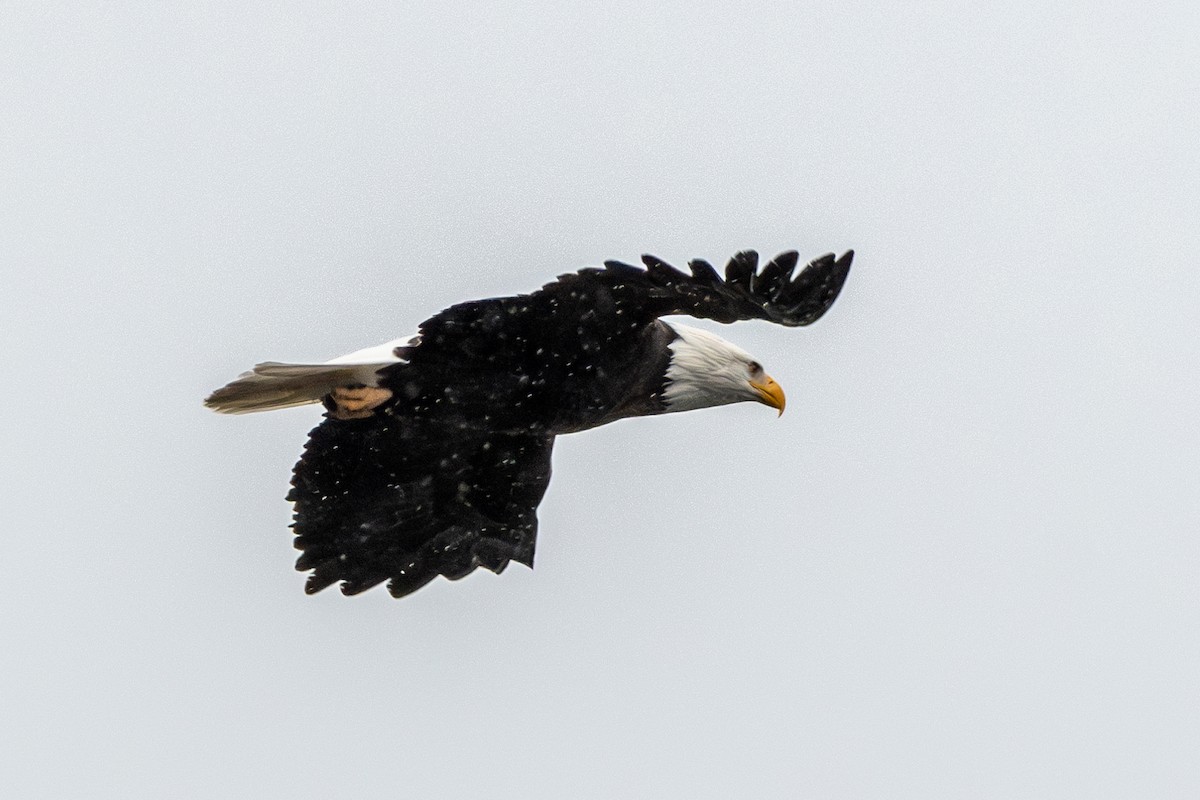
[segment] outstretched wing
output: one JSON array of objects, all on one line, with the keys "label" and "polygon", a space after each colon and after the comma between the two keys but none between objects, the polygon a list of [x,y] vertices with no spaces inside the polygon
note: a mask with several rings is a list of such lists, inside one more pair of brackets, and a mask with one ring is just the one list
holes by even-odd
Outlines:
[{"label": "outstretched wing", "polygon": [[404,355],[423,371],[467,361],[490,370],[503,363],[511,365],[525,358],[527,371],[560,364],[563,383],[579,371],[578,365],[594,362],[596,353],[632,353],[645,329],[660,317],[679,313],[726,323],[757,318],[791,327],[812,324],[830,308],[845,283],[854,253],[822,255],[801,268],[796,251],[783,252],[758,270],[758,253],[749,249],[736,254],[727,265],[724,278],[705,260],[690,261],[690,276],[655,257],[643,256],[645,269],[616,261],[566,274],[530,294],[471,301],[451,306],[420,324],[420,346],[409,349]]},{"label": "outstretched wing", "polygon": [[608,261],[603,268],[590,268],[565,276],[543,288],[542,292],[560,295],[564,293],[610,293],[612,308],[643,321],[675,313],[727,323],[740,320],[761,319],[790,327],[808,325],[820,318],[835,301],[845,282],[853,257],[853,250],[838,257],[827,253],[797,270],[799,258],[795,251],[786,251],[758,270],[758,253],[748,249],[737,254],[728,262],[723,280],[711,264],[703,260],[690,261],[690,276],[650,254],[642,257],[646,269],[615,261]]},{"label": "outstretched wing", "polygon": [[289,499],[295,502],[295,546],[303,552],[295,567],[312,571],[305,588],[311,594],[341,580],[343,594],[356,594],[386,580],[391,594],[397,598],[413,592],[440,574],[455,581],[481,566],[499,574],[511,560],[532,567],[537,526],[536,509],[549,483],[552,436],[533,433],[507,433],[447,424],[427,418],[405,418],[379,412],[365,419],[343,420],[328,417],[313,432],[295,471]]}]

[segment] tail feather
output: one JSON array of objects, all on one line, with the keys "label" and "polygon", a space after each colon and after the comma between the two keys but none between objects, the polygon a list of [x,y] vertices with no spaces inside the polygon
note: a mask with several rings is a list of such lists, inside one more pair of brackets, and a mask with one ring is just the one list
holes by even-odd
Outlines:
[{"label": "tail feather", "polygon": [[318,402],[336,387],[363,382],[355,380],[356,370],[315,365],[283,364],[268,362],[256,367],[208,396],[205,401],[206,406],[220,413],[237,414],[280,409]]},{"label": "tail feather", "polygon": [[271,362],[260,363],[231,382],[211,393],[204,401],[207,407],[221,413],[238,414],[281,409],[319,402],[335,388],[355,385],[376,386],[378,370],[402,361],[396,350],[413,344],[413,338],[409,337],[362,350],[322,363],[314,364]]}]

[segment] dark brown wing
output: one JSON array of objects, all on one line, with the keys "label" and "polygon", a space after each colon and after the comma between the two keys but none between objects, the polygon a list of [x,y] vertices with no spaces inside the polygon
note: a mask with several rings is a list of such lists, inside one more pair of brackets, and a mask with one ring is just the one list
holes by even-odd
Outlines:
[{"label": "dark brown wing", "polygon": [[296,569],[313,571],[305,587],[311,594],[341,580],[343,594],[356,594],[384,581],[395,598],[409,594],[439,575],[458,580],[481,566],[499,574],[511,560],[532,567],[537,526],[536,509],[548,485],[553,437],[537,433],[506,433],[394,416],[386,409],[364,420],[325,419],[313,432],[295,471],[289,499],[295,502],[295,546],[303,551]]},{"label": "dark brown wing", "polygon": [[592,296],[608,292],[613,310],[643,320],[674,314],[682,314],[728,323],[741,320],[760,319],[790,327],[808,325],[820,318],[833,304],[846,280],[853,257],[853,251],[848,251],[840,257],[826,254],[797,269],[799,258],[795,250],[780,254],[759,270],[757,252],[749,250],[736,254],[727,264],[724,280],[708,261],[691,261],[689,275],[653,256],[643,256],[645,269],[614,261],[606,262],[604,268],[590,268],[561,278],[541,291],[561,297]]}]

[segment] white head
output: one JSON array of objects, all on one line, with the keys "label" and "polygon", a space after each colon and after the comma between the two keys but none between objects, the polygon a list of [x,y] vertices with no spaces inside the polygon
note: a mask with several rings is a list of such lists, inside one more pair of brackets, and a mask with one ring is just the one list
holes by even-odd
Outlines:
[{"label": "white head", "polygon": [[752,356],[732,344],[709,332],[674,323],[667,323],[679,336],[668,345],[671,352],[664,397],[667,412],[683,411],[746,401],[760,402],[777,409],[782,414],[786,399],[781,388]]}]

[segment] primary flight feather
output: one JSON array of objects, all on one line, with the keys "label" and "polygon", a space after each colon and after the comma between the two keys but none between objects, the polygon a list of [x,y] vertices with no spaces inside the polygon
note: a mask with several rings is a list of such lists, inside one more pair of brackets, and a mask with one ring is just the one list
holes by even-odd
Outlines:
[{"label": "primary flight feather", "polygon": [[305,587],[310,594],[340,581],[343,594],[355,594],[385,581],[395,598],[411,593],[440,574],[454,581],[481,566],[499,574],[512,560],[532,567],[537,526],[536,510],[550,479],[550,456],[554,437],[622,419],[754,400],[783,412],[784,391],[750,355],[711,333],[658,319],[678,313],[725,323],[759,318],[787,326],[807,325],[820,318],[835,300],[847,277],[854,252],[821,256],[798,270],[798,253],[786,251],[758,270],[758,254],[746,250],[731,258],[723,279],[707,261],[691,261],[689,275],[652,256],[643,256],[644,269],[616,261],[568,274],[530,294],[474,301],[452,306],[422,323],[417,334],[319,364],[262,363],[212,394],[204,402],[215,411],[238,414],[322,402],[328,413],[311,435],[291,481],[298,571],[312,570]]}]

